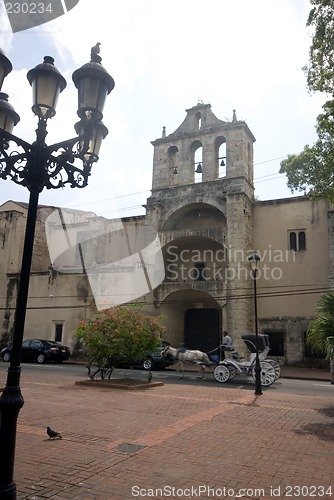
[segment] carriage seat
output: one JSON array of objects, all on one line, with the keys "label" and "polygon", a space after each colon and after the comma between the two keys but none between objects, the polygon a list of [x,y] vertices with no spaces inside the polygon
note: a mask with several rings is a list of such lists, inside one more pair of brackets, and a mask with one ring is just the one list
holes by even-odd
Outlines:
[{"label": "carriage seat", "polygon": [[[235,346],[226,346],[222,344],[215,350],[219,352],[221,357],[220,358],[216,355],[212,356],[211,354],[210,358],[213,360],[218,362],[225,358],[226,359],[238,359],[240,358],[238,354],[235,349]],[[224,356],[221,354],[224,353]]]},{"label": "carriage seat", "polygon": [[227,346],[223,345],[221,346],[224,351],[234,351],[235,349],[236,348],[232,345],[233,346]]},{"label": "carriage seat", "polygon": [[[270,349],[268,348],[270,347],[266,347],[262,352],[259,352],[259,359],[260,361],[264,361],[266,359]],[[255,360],[256,354],[257,353],[251,353],[250,357],[250,361],[253,362]]]},{"label": "carriage seat", "polygon": [[221,348],[225,355],[225,359],[233,359],[233,353],[237,352],[236,351],[235,346],[226,346],[222,345]]}]

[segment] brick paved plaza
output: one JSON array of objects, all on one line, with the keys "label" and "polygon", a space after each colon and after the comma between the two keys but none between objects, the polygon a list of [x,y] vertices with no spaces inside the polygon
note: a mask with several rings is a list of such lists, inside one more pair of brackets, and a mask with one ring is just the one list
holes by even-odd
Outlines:
[{"label": "brick paved plaza", "polygon": [[[278,392],[273,386],[256,398],[252,389],[230,389],[218,384],[207,387],[172,384],[141,391],[122,391],[75,386],[75,377],[63,376],[38,376],[23,372],[21,388],[26,402],[19,416],[15,476],[19,499],[94,500],[145,498],[235,498],[252,499],[293,498],[334,498],[334,403],[332,398],[295,395]],[[63,433],[63,440],[49,440],[45,430],[47,425]]]}]

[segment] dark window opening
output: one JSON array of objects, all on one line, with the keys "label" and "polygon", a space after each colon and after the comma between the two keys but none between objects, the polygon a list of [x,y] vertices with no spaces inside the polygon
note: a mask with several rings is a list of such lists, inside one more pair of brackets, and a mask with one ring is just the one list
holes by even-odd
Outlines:
[{"label": "dark window opening", "polygon": [[298,234],[298,241],[299,251],[303,251],[306,250],[306,238],[305,233],[304,231],[300,231]]},{"label": "dark window opening", "polygon": [[291,232],[290,235],[290,241],[289,250],[297,251],[297,241],[296,234],[295,232]]},{"label": "dark window opening", "polygon": [[284,332],[282,331],[264,331],[263,333],[267,335],[268,335],[270,348],[268,356],[284,356]]},{"label": "dark window opening", "polygon": [[55,327],[55,341],[57,342],[61,342],[62,340],[63,328],[63,324],[56,324]]},{"label": "dark window opening", "polygon": [[195,263],[194,272],[194,279],[197,281],[203,281],[206,279],[205,274],[205,269],[206,265],[205,262],[200,262],[202,263]]}]

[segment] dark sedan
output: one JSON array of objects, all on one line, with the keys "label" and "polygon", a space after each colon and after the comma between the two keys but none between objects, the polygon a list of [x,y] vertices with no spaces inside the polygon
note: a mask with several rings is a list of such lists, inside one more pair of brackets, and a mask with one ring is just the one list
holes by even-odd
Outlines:
[{"label": "dark sedan", "polygon": [[[41,364],[47,361],[52,361],[56,363],[60,363],[69,359],[70,357],[70,349],[58,342],[50,340],[33,339],[31,340],[25,340],[22,344],[22,361],[34,361]],[[11,347],[6,347],[0,351],[0,357],[5,361],[9,362],[11,357]]]},{"label": "dark sedan", "polygon": [[131,368],[132,367],[140,367],[146,370],[161,370],[173,364],[174,360],[169,359],[163,356],[161,352],[166,345],[169,345],[169,343],[163,340],[159,346],[154,350],[147,353],[140,359],[136,360],[131,360],[125,357],[123,358],[112,358],[114,366],[119,367]]}]

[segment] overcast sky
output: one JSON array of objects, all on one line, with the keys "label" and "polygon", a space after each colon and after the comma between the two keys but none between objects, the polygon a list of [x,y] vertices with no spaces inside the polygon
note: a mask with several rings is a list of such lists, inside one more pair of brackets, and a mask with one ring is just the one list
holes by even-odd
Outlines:
[{"label": "overcast sky", "polygon": [[[310,5],[308,0],[171,0],[164,2],[157,0],[81,0],[73,10],[52,22],[13,35],[2,4],[0,10],[0,45],[13,64],[13,71],[5,80],[2,91],[9,94],[9,100],[22,119],[13,133],[30,142],[35,139],[36,119],[31,111],[31,89],[26,77],[27,71],[43,61],[45,54],[54,57],[56,66],[67,80],[67,87],[60,96],[56,116],[49,121],[47,143],[51,144],[75,136],[73,125],[77,120],[77,94],[72,81],[72,72],[89,61],[91,47],[100,41],[102,63],[117,83],[106,101],[103,121],[110,131],[102,145],[99,162],[93,166],[89,186],[83,189],[72,189],[68,186],[61,190],[42,191],[40,203],[92,211],[106,217],[115,217],[115,209],[121,217],[146,213],[141,206],[150,194],[152,174],[153,147],[150,142],[161,137],[162,127],[166,126],[167,134],[172,133],[184,120],[187,109],[197,104],[198,100],[211,104],[213,113],[221,120],[230,120],[235,108],[238,120],[245,120],[256,139],[254,146],[255,194],[261,200],[290,197],[284,176],[278,174],[280,162],[287,154],[300,152],[306,144],[312,144],[316,141],[315,122],[326,96],[308,93],[302,68],[308,61],[311,34],[306,26]],[[0,180],[0,205],[8,200],[28,201],[29,192],[9,180]]]}]

